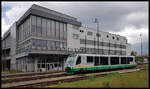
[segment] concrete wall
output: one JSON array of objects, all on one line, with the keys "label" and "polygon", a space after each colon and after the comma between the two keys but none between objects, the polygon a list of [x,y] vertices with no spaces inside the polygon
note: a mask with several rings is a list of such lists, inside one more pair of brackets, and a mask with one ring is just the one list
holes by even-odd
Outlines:
[{"label": "concrete wall", "polygon": [[131,56],[131,44],[127,44],[127,45],[126,53],[127,51],[126,55],[128,56]]},{"label": "concrete wall", "polygon": [[[109,42],[113,44],[126,45],[126,49],[111,47],[110,46],[110,50],[117,50],[122,51],[120,50],[124,51],[128,51],[125,53],[128,53],[129,56],[131,49],[131,48],[126,42],[127,38],[126,40],[126,37],[115,34],[110,33],[101,31],[99,31],[99,32],[101,36],[99,37],[99,41],[102,42],[110,43],[108,42],[111,41]],[[85,39],[85,35],[86,37],[86,39],[89,40],[93,40],[93,42],[95,38],[95,41],[98,41],[96,36],[97,30],[91,28],[85,27],[80,27],[79,31],[80,30],[84,31],[83,32],[79,32],[80,36],[80,39]],[[88,45],[87,43],[86,47],[89,48],[94,48],[94,45]],[[101,48],[105,49],[109,49],[109,47],[99,46],[100,49],[103,49]],[[87,35],[88,30],[89,32],[93,32],[93,35]],[[85,47],[85,44],[80,44],[80,47]],[[95,47],[96,48],[98,48],[96,44]],[[107,39],[107,34],[109,36]],[[116,39],[119,38],[119,40]],[[113,38],[114,36],[114,40]]]},{"label": "concrete wall", "polygon": [[73,28],[73,25],[69,24],[67,24],[67,48],[78,48],[79,50],[80,46],[80,34],[78,39],[74,39],[73,36],[73,34],[79,34],[79,29],[77,29]]},{"label": "concrete wall", "polygon": [[11,49],[10,53],[11,57],[11,69],[16,69],[16,56],[15,58],[16,54],[16,22],[10,27],[11,31],[10,29],[11,33],[11,37],[9,38],[11,38],[10,43],[11,41]]}]

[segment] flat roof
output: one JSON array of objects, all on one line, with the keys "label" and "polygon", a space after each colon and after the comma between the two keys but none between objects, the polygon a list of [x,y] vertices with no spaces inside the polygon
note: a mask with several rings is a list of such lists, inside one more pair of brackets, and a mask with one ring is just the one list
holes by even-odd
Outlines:
[{"label": "flat roof", "polygon": [[46,8],[33,4],[25,13],[17,22],[17,25],[19,25],[23,23],[25,19],[26,20],[29,16],[29,15],[33,15],[42,17],[54,20],[67,23],[78,26],[81,26],[81,22],[77,21],[77,19],[73,17],[67,15],[54,11],[47,8]]}]

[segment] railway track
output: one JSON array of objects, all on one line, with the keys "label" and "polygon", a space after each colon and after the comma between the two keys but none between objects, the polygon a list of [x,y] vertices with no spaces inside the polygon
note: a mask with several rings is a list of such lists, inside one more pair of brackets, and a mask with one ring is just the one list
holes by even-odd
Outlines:
[{"label": "railway track", "polygon": [[47,74],[52,73],[50,74],[54,73],[65,72],[63,71],[52,71],[50,72],[35,72],[27,73],[23,73],[9,74],[2,74],[1,78],[2,77],[3,78],[16,77],[27,76],[31,76],[38,75]]},{"label": "railway track", "polygon": [[2,80],[2,87],[11,87],[20,88],[27,87],[27,88],[31,87],[38,86],[40,87],[54,85],[59,83],[57,82],[63,82],[61,83],[67,82],[80,81],[78,80],[88,79],[90,75],[94,75],[96,77],[108,75],[109,73],[114,72],[124,73],[134,71],[136,71],[147,68],[146,66],[138,66],[132,69],[116,70],[107,71],[95,73],[81,74],[71,75],[67,75],[64,73],[60,73],[46,74],[48,75],[44,74],[42,75],[29,77],[29,76],[24,77],[20,78],[22,77],[19,78],[19,77],[15,79],[11,78],[10,79]]}]

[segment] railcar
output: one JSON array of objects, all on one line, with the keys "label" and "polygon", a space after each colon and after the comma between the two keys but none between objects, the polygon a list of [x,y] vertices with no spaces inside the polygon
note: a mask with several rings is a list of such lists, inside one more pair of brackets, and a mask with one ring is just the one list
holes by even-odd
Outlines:
[{"label": "railcar", "polygon": [[102,70],[116,69],[120,68],[124,68],[135,67],[137,65],[135,61],[135,57],[134,56],[130,56],[114,55],[106,55],[90,54],[71,54],[73,55],[69,55],[66,61],[65,66],[65,70],[67,74],[73,74],[81,72],[93,71]]}]

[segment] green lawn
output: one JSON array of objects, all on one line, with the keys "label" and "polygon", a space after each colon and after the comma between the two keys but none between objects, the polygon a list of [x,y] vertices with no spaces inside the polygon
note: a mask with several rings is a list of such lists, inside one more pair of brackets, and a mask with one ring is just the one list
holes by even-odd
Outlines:
[{"label": "green lawn", "polygon": [[149,81],[148,78],[149,80],[148,75],[149,71],[147,70],[140,70],[140,71],[129,73],[124,74],[114,73],[108,75],[103,77],[95,78],[93,77],[95,76],[90,76],[89,79],[85,80],[83,80],[71,83],[58,83],[57,85],[49,86],[49,87],[53,88],[51,87],[55,88],[53,87],[64,88],[71,88],[69,87],[78,88],[100,88],[98,87],[105,88],[110,88],[108,87],[113,88],[148,88],[149,84],[148,86],[149,82],[148,84]]}]

